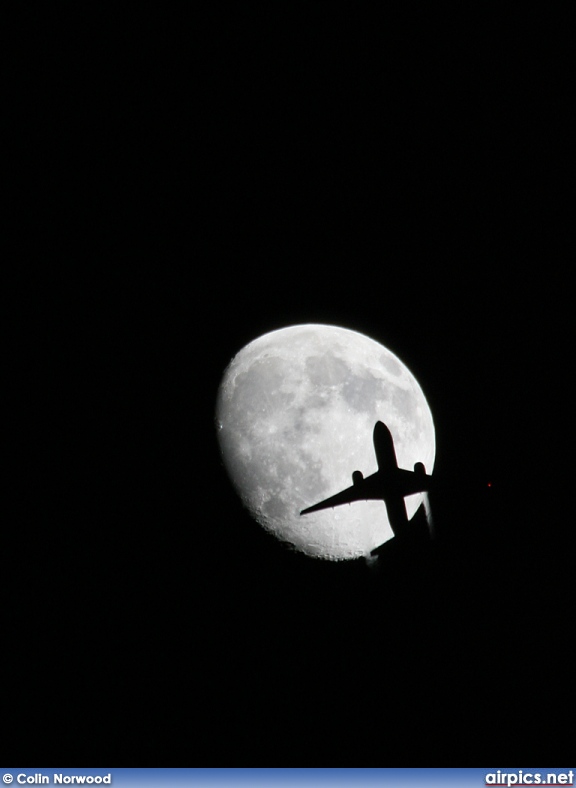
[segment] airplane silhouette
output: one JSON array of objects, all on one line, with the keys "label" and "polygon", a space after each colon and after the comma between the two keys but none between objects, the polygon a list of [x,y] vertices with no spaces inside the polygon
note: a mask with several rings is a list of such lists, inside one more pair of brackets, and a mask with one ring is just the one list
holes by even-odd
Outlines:
[{"label": "airplane silhouette", "polygon": [[[413,471],[398,468],[393,439],[389,429],[383,422],[378,421],[374,427],[373,440],[379,470],[365,479],[360,471],[354,471],[352,475],[353,482],[352,486],[320,502],[301,511],[301,515],[361,500],[383,500],[386,506],[390,525],[395,536],[404,534],[408,520],[404,497],[415,493],[426,492],[430,489],[432,477],[427,474],[423,463],[417,461]],[[432,522],[427,501],[425,501],[426,514],[431,535],[432,535]]]}]

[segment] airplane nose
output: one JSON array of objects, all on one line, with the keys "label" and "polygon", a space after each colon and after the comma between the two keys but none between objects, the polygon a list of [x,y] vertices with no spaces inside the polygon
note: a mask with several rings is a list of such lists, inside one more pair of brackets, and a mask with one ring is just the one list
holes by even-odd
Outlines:
[{"label": "airplane nose", "polygon": [[391,436],[390,431],[386,424],[381,421],[377,421],[374,428],[374,436],[379,435],[383,436],[384,435]]}]

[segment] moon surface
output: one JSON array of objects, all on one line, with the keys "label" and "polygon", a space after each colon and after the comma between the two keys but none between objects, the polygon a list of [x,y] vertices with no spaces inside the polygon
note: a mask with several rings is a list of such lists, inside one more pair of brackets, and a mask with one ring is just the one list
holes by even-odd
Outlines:
[{"label": "moon surface", "polygon": [[[435,435],[432,414],[419,383],[399,358],[381,344],[356,331],[330,325],[309,324],[286,327],[266,334],[247,344],[226,367],[218,392],[216,408],[217,435],[225,469],[244,505],[265,530],[309,556],[332,560],[351,559],[366,555],[393,536],[383,501],[363,501],[301,516],[300,511],[352,485],[352,472],[358,468],[366,477],[377,470],[372,434],[376,420],[386,422],[394,439],[398,466],[412,470],[414,463],[423,462],[428,473],[432,471],[435,453]],[[405,498],[408,516],[412,517],[422,501],[422,493]]]}]

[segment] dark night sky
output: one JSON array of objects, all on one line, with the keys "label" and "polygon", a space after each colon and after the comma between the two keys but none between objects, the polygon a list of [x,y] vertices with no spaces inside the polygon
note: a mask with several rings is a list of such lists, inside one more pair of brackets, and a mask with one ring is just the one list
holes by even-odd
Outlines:
[{"label": "dark night sky", "polygon": [[[12,470],[4,556],[8,699],[13,753],[85,764],[89,758],[124,766],[321,765],[337,766],[474,765],[483,757],[564,755],[575,733],[562,712],[574,703],[571,651],[574,601],[571,486],[572,232],[573,153],[566,142],[567,35],[550,10],[507,22],[412,9],[406,16],[340,3],[209,6],[200,11],[141,9],[137,19],[123,9],[29,8],[10,37],[7,76],[11,141],[6,150],[14,286],[6,288]],[[214,400],[223,369],[241,347],[264,332],[299,322],[331,323],[359,330],[389,347],[411,368],[427,395],[437,427],[437,471],[449,481],[434,510],[440,535],[436,548],[411,555],[392,548],[376,577],[360,563],[324,564],[287,553],[261,533],[242,509],[220,464],[213,428]]]}]

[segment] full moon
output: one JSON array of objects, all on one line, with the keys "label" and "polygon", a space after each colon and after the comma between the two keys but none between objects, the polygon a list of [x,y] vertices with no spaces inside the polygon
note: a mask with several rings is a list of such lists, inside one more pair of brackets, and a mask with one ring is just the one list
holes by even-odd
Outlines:
[{"label": "full moon", "polygon": [[[383,501],[361,501],[301,516],[300,511],[352,485],[352,472],[357,469],[366,476],[378,470],[372,438],[375,423],[382,420],[392,432],[399,467],[411,470],[416,462],[424,462],[428,474],[432,472],[435,454],[435,434],[431,412],[419,383],[399,358],[381,344],[356,331],[329,325],[307,324],[287,327],[267,333],[246,345],[230,362],[219,386],[216,408],[217,435],[223,462],[232,483],[247,510],[265,530],[309,556],[331,560],[346,560],[364,556],[393,536]],[[408,517],[412,517],[422,501],[422,493],[405,498]]]}]

